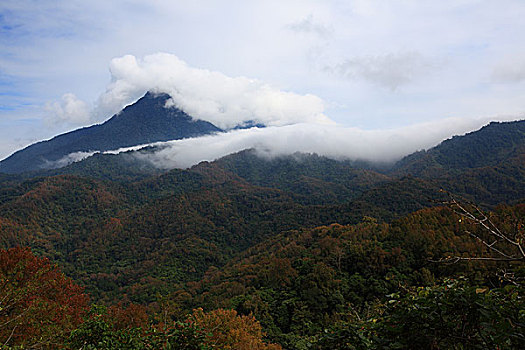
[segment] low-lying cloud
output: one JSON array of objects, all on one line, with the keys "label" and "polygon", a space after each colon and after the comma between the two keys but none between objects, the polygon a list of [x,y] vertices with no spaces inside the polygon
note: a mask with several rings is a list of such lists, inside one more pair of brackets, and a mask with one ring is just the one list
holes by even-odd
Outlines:
[{"label": "low-lying cloud", "polygon": [[[513,118],[509,116],[477,118],[476,119],[452,118],[431,122],[417,124],[400,128],[380,130],[364,130],[357,128],[348,128],[331,125],[303,124],[234,130],[228,132],[192,138],[147,144],[105,151],[78,152],[72,153],[57,161],[47,164],[49,168],[62,167],[74,162],[80,161],[97,153],[110,154],[128,153],[140,160],[149,162],[158,168],[166,170],[176,168],[185,169],[204,161],[213,161],[230,154],[253,148],[258,156],[268,159],[300,153],[313,153],[337,160],[364,161],[375,163],[392,163],[416,151],[428,149],[455,135],[461,135],[480,128],[494,120],[504,121],[524,119],[524,114]],[[157,150],[144,152],[128,152],[138,151],[147,147]]]},{"label": "low-lying cloud", "polygon": [[81,161],[92,156],[100,151],[80,151],[78,152],[74,152],[67,155],[55,161],[46,161],[43,166],[44,169],[51,169],[64,167],[72,163]]},{"label": "low-lying cloud", "polygon": [[188,139],[165,142],[160,150],[154,153],[140,153],[135,155],[141,159],[149,161],[157,167],[165,169],[178,168],[188,168],[202,161],[212,161],[232,153],[247,149],[254,149],[258,155],[269,158],[293,154],[297,152],[308,153],[314,153],[338,160],[359,160],[386,163],[395,161],[409,154],[419,150],[431,148],[451,136],[465,133],[479,128],[494,118],[472,119],[449,118],[435,122],[424,123],[401,128],[386,130],[363,130],[356,128],[346,128],[334,126],[322,126],[310,124],[299,124],[279,127],[257,128],[241,130],[235,130],[225,133]]}]

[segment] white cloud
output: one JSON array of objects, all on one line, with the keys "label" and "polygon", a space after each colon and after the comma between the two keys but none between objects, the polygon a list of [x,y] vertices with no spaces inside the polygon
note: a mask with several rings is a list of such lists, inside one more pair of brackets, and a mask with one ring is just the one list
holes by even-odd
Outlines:
[{"label": "white cloud", "polygon": [[91,118],[90,109],[87,103],[79,99],[73,93],[67,93],[62,96],[61,102],[46,103],[45,108],[48,113],[46,122],[51,123],[63,123],[71,125],[85,125],[91,123]]},{"label": "white cloud", "polygon": [[231,128],[248,121],[265,124],[271,126],[299,123],[333,123],[323,114],[324,104],[320,98],[311,94],[303,95],[282,91],[256,80],[243,77],[229,77],[219,72],[189,67],[187,64],[174,55],[165,53],[158,53],[139,59],[131,55],[113,59],[110,66],[112,81],[98,100],[96,115],[106,115],[116,113],[124,106],[136,100],[148,90],[168,93],[172,98],[167,106],[176,106],[195,118],[208,121],[221,128]]}]

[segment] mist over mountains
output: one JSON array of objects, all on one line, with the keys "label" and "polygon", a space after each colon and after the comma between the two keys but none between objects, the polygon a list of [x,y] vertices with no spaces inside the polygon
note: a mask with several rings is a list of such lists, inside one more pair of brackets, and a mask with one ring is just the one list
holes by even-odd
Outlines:
[{"label": "mist over mountains", "polygon": [[117,154],[147,148],[149,152],[135,152],[136,158],[160,169],[187,168],[204,161],[212,161],[233,153],[253,148],[260,157],[272,158],[298,153],[316,154],[334,159],[388,166],[414,152],[428,149],[453,136],[476,130],[494,120],[507,120],[511,117],[448,118],[392,128],[365,129],[337,124],[325,114],[326,103],[317,96],[309,94],[302,95],[281,90],[257,80],[243,77],[230,77],[220,72],[191,67],[173,54],[158,53],[139,59],[130,55],[112,59],[110,67],[111,81],[92,108],[72,94],[66,94],[61,102],[49,103],[46,108],[51,113],[50,120],[58,120],[63,123],[92,122],[113,116],[104,122],[72,131],[26,147],[0,162],[0,172],[13,173],[59,168],[99,153]]},{"label": "mist over mountains", "polygon": [[252,148],[260,157],[271,158],[298,153],[318,154],[337,160],[370,163],[383,167],[393,166],[396,161],[414,152],[431,148],[453,135],[462,134],[485,124],[485,119],[460,119],[452,118],[433,123],[424,123],[396,129],[376,130],[365,130],[322,123],[298,123],[286,125],[266,125],[257,123],[258,119],[239,118],[242,123],[224,130],[211,123],[197,118],[174,106],[172,97],[166,93],[147,92],[144,96],[103,123],[69,132],[35,144],[17,152],[0,162],[0,172],[13,173],[59,168],[99,153],[117,154],[147,148],[149,152],[134,152],[135,157],[160,169],[187,168],[204,161],[212,161],[233,153]]},{"label": "mist over mountains", "polygon": [[[208,122],[196,120],[178,108],[168,105],[171,97],[167,94],[149,92],[135,103],[125,108],[105,123],[77,130],[31,146],[17,152],[0,163],[0,172],[28,178],[59,175],[76,175],[105,180],[130,182],[165,173],[171,169],[187,169],[190,174],[199,173],[210,162],[211,168],[232,173],[253,185],[274,187],[307,198],[299,201],[326,203],[344,201],[359,195],[388,198],[398,191],[402,197],[411,192],[410,196],[401,200],[413,211],[426,206],[425,202],[439,187],[451,189],[489,205],[524,197],[525,179],[525,121],[505,122],[493,122],[476,131],[442,141],[449,136],[450,129],[458,128],[456,123],[422,124],[401,129],[377,131],[365,131],[354,128],[301,124],[267,127],[260,125],[223,130]],[[398,210],[385,203],[388,208],[381,216],[389,217]],[[366,208],[377,199],[365,197],[361,203]],[[472,121],[465,121],[459,126],[469,131]],[[402,181],[405,176],[414,177]]]}]

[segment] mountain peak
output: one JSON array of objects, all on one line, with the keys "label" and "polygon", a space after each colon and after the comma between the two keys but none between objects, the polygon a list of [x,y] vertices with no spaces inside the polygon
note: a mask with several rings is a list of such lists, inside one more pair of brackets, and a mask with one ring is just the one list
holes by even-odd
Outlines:
[{"label": "mountain peak", "polygon": [[105,122],[59,135],[49,140],[36,143],[16,152],[12,155],[0,162],[0,172],[9,173],[18,173],[49,168],[54,168],[65,165],[61,159],[72,153],[81,152],[105,151],[162,141],[166,141],[198,136],[223,131],[210,123],[200,120],[195,120],[183,111],[175,107],[165,108],[166,102],[170,97],[168,94],[151,92],[149,91],[135,103],[128,106]]}]

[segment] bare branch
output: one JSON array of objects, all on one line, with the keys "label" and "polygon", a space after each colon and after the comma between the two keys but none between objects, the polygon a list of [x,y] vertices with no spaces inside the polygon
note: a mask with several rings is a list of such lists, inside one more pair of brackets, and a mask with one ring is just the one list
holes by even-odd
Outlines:
[{"label": "bare branch", "polygon": [[508,258],[486,257],[462,257],[454,256],[456,257],[443,258],[436,260],[429,259],[428,261],[435,263],[445,263],[452,264],[456,263],[460,261],[507,261],[505,262],[520,261],[524,259],[520,258]]},{"label": "bare branch", "polygon": [[[525,249],[520,240],[516,238],[517,235],[512,236],[509,234],[501,231],[479,207],[471,203],[467,203],[471,209],[459,202],[452,194],[445,190],[439,190],[448,195],[449,200],[441,203],[451,208],[457,214],[475,224],[480,225],[488,235],[494,237],[490,241],[468,231],[467,233],[479,241],[491,251],[500,257],[471,257],[467,258],[457,257],[447,259],[453,262],[464,260],[481,260],[504,261],[525,261]],[[499,243],[505,243],[516,248],[516,254],[508,254],[495,245]]]},{"label": "bare branch", "polygon": [[18,325],[19,324],[15,325],[9,336],[5,342],[2,347],[6,347],[7,345],[11,339],[15,331],[18,326]]},{"label": "bare branch", "polygon": [[470,234],[471,236],[475,238],[490,249],[508,259],[516,259],[520,260],[522,258],[511,256],[494,247],[494,244],[498,242],[497,240],[489,244],[484,240],[478,236],[468,231],[465,231],[465,232]]}]

